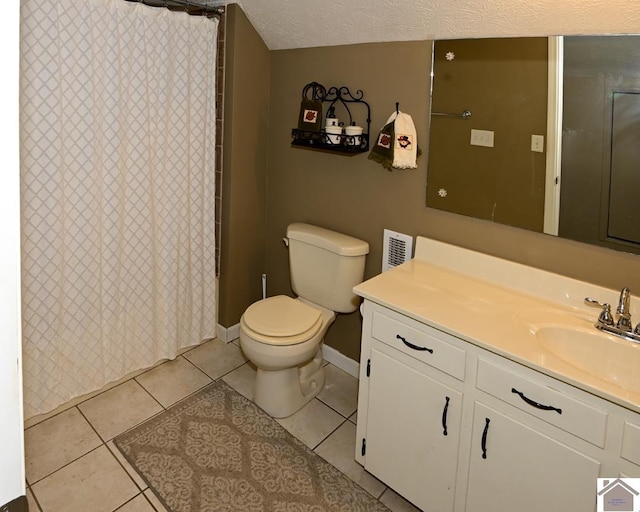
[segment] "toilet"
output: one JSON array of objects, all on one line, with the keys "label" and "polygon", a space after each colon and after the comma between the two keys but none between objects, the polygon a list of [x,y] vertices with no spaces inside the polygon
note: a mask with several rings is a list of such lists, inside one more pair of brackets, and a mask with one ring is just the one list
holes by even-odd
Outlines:
[{"label": "toilet", "polygon": [[322,390],[325,379],[323,366],[322,345],[326,332],[338,313],[350,313],[358,309],[359,299],[351,290],[363,280],[366,255],[369,251],[368,243],[353,237],[309,224],[295,223],[288,226],[285,242],[288,246],[291,286],[298,298],[282,295],[266,298],[250,305],[240,319],[240,345],[245,355],[257,368],[252,400],[272,417],[281,418],[289,416],[298,410]]}]

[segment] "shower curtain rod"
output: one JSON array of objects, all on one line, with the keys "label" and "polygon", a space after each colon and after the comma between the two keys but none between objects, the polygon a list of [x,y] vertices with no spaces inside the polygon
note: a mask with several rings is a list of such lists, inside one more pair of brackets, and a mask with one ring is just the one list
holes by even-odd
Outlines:
[{"label": "shower curtain rod", "polygon": [[126,0],[124,1],[140,3],[153,7],[163,7],[172,11],[177,11],[186,12],[191,15],[197,15],[206,16],[210,18],[219,16],[224,13],[224,6],[213,6],[187,0]]}]

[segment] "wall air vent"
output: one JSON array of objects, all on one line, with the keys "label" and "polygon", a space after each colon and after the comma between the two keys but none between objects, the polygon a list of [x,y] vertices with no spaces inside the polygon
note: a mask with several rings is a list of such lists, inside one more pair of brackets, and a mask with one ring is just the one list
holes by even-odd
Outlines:
[{"label": "wall air vent", "polygon": [[383,255],[382,260],[382,272],[395,267],[411,259],[413,247],[413,237],[386,229],[384,229]]}]

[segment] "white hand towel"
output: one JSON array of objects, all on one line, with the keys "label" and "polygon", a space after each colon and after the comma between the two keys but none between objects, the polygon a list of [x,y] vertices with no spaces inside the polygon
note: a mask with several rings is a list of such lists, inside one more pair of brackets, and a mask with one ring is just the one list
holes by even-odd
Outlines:
[{"label": "white hand towel", "polygon": [[390,119],[395,115],[394,130],[395,138],[393,156],[393,168],[402,169],[413,169],[417,168],[418,145],[415,127],[411,116],[400,111],[396,114],[398,115],[393,114]]}]

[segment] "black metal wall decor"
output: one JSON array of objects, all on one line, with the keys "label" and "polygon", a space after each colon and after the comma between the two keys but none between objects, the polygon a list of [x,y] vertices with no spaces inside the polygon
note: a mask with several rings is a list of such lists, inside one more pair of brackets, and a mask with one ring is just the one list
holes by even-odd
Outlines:
[{"label": "black metal wall decor", "polygon": [[[337,152],[352,155],[369,151],[370,113],[369,104],[363,100],[364,94],[361,89],[353,93],[345,86],[339,87],[332,86],[327,90],[323,85],[316,82],[311,82],[302,89],[302,100],[297,128],[292,129],[292,145]],[[359,127],[350,110],[355,104],[361,112],[366,109],[365,125]],[[321,117],[320,121],[316,117],[319,113]]]}]

